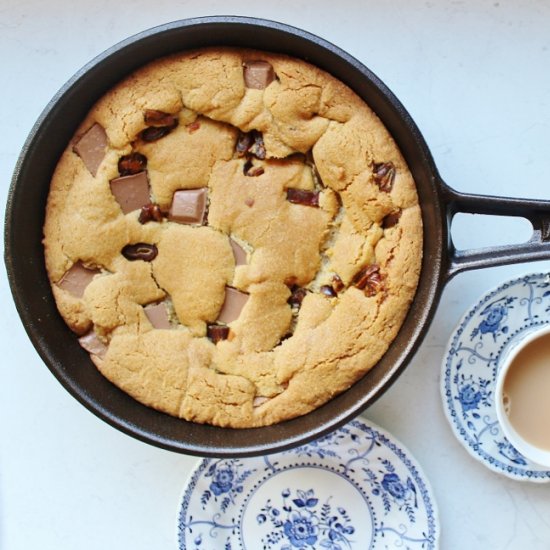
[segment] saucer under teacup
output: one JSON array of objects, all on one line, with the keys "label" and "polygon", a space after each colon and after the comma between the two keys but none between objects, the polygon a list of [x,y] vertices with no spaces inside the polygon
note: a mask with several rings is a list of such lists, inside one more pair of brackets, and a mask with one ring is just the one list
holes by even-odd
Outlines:
[{"label": "saucer under teacup", "polygon": [[453,432],[469,454],[492,470],[513,479],[537,482],[550,482],[550,470],[528,460],[510,444],[504,435],[498,421],[494,399],[497,372],[509,351],[531,332],[550,323],[550,273],[533,273],[510,280],[483,295],[475,305],[468,309],[449,339],[443,359],[441,379],[441,391],[445,413]]}]

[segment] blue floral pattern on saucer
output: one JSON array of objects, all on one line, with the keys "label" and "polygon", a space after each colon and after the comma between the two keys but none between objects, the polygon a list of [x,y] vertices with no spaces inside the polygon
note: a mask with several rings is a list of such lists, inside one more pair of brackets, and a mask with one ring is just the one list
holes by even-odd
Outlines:
[{"label": "blue floral pattern on saucer", "polygon": [[335,432],[301,447],[270,456],[240,459],[203,459],[191,477],[185,490],[179,514],[178,537],[180,550],[378,550],[390,548],[433,549],[438,548],[439,526],[435,502],[427,481],[410,453],[388,433],[369,422],[355,420]]},{"label": "blue floral pattern on saucer", "polygon": [[462,318],[450,339],[445,352],[441,380],[441,389],[445,413],[457,438],[471,455],[492,470],[514,479],[542,482],[550,481],[550,471],[527,460],[505,438],[498,424],[494,402],[494,391],[497,373],[503,357],[531,331],[550,323],[550,273],[533,273],[508,281],[483,296]]},{"label": "blue floral pattern on saucer", "polygon": [[314,488],[307,491],[297,490],[293,492],[289,489],[281,490],[282,506],[276,507],[268,500],[257,516],[256,520],[259,525],[269,521],[272,529],[267,536],[262,539],[265,547],[278,544],[285,539],[289,542],[281,548],[295,548],[314,547],[317,541],[323,549],[338,550],[342,548],[352,548],[352,537],[355,531],[352,521],[345,509],[340,506],[332,506],[330,497],[323,504],[316,498]]}]

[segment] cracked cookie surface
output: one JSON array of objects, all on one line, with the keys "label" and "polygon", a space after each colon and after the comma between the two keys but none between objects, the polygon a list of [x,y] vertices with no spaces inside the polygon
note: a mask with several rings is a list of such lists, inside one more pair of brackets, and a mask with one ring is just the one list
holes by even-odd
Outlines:
[{"label": "cracked cookie surface", "polygon": [[393,139],[372,110],[344,84],[304,61],[261,51],[217,48],[186,52],[156,61],[135,72],[100,99],[82,123],[56,166],[48,199],[44,236],[46,265],[58,309],[100,371],[115,384],[144,404],[191,421],[238,428],[268,425],[308,413],[351,386],[379,361],[397,334],[415,294],[422,256],[422,223],[414,180]]}]

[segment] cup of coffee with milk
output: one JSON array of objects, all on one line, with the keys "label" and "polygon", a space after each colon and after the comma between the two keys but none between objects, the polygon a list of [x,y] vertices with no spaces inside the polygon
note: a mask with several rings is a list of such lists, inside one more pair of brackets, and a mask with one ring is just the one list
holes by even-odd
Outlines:
[{"label": "cup of coffee with milk", "polygon": [[530,333],[508,352],[497,374],[495,400],[497,416],[504,434],[508,440],[520,453],[533,462],[550,469],[550,324]]}]

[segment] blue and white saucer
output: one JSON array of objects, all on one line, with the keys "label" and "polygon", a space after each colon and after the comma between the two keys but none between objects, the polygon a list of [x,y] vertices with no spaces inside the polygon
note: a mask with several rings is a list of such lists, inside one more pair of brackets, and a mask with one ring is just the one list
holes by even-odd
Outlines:
[{"label": "blue and white saucer", "polygon": [[351,550],[374,550],[400,547],[414,549],[434,549],[438,548],[439,528],[438,514],[432,492],[426,479],[413,457],[393,436],[369,422],[355,420],[333,433],[306,445],[270,456],[240,459],[203,459],[191,477],[185,490],[179,514],[178,537],[180,550]]},{"label": "blue and white saucer", "polygon": [[550,482],[550,471],[526,459],[505,438],[498,424],[494,402],[494,393],[496,376],[503,357],[529,332],[550,323],[550,273],[533,273],[508,281],[486,294],[463,316],[448,343],[443,360],[441,383],[441,389],[445,413],[457,438],[471,455],[492,470],[514,479],[538,482]]}]

